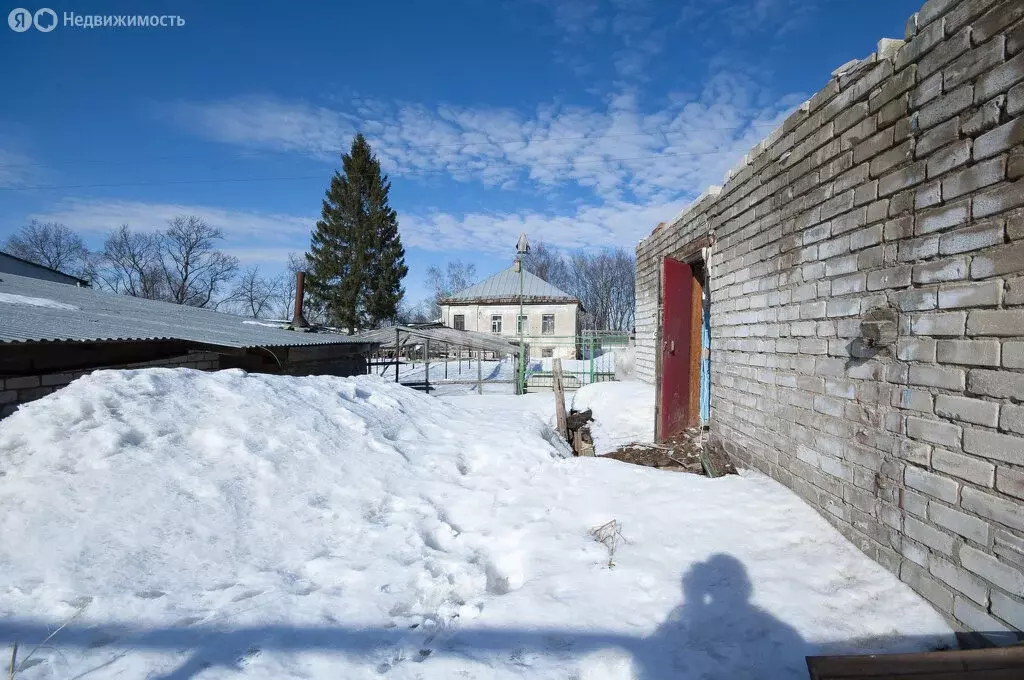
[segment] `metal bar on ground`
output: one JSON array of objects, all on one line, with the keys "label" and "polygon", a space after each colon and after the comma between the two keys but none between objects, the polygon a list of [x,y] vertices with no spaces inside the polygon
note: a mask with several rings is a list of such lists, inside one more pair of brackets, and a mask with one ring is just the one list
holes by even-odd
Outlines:
[{"label": "metal bar on ground", "polygon": [[[477,379],[469,379],[461,380],[453,379],[446,381],[436,381],[430,384],[435,387],[439,385],[477,385]],[[496,385],[500,384],[507,385],[515,385],[515,379],[505,379],[501,380],[491,379],[484,382],[489,385]]]},{"label": "metal bar on ground", "polygon": [[480,350],[477,351],[478,369],[478,379],[477,377],[478,394],[483,395],[482,386],[483,382],[482,375],[482,369],[481,352]]},{"label": "metal bar on ground", "polygon": [[425,373],[425,379],[426,391],[429,395],[430,387],[429,375],[430,361],[430,341],[428,337],[424,344]]},{"label": "metal bar on ground", "polygon": [[394,350],[395,362],[395,382],[398,383],[399,379],[400,368],[399,363],[400,341],[400,331],[396,327],[395,336],[395,346]]},{"label": "metal bar on ground", "polygon": [[565,407],[564,392],[562,382],[562,367],[560,358],[553,359],[553,389],[555,397],[556,425],[559,433],[564,439],[568,440],[568,435],[566,411]]}]

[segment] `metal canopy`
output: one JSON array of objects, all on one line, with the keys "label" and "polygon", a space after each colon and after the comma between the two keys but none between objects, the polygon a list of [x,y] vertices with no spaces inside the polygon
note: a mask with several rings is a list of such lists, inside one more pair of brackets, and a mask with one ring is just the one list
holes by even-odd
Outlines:
[{"label": "metal canopy", "polygon": [[355,340],[378,344],[384,349],[393,349],[412,340],[425,340],[452,345],[468,349],[519,355],[519,346],[506,339],[490,334],[471,331],[464,331],[442,326],[420,327],[398,325],[391,327],[362,332],[350,337]]}]

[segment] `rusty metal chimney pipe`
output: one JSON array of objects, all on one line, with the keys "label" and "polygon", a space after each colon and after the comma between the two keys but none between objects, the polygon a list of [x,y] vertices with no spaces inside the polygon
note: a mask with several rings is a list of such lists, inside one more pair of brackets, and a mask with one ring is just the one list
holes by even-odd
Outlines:
[{"label": "rusty metal chimney pipe", "polygon": [[308,324],[303,313],[304,287],[304,280],[305,272],[299,270],[296,274],[295,296],[294,305],[294,312],[292,322],[293,328],[308,328]]}]

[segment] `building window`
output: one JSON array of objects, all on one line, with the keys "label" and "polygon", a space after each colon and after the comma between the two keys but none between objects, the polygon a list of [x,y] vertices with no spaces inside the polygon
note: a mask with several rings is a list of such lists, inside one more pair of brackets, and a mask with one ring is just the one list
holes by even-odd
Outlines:
[{"label": "building window", "polygon": [[525,315],[517,316],[517,333],[521,334],[522,333],[527,332],[528,327],[527,316]]},{"label": "building window", "polygon": [[554,314],[544,314],[542,317],[542,334],[549,335],[554,335]]},{"label": "building window", "polygon": [[465,314],[456,314],[453,318],[453,325],[454,329],[459,330],[465,330]]},{"label": "building window", "polygon": [[500,334],[502,331],[502,315],[491,315],[491,329],[492,333]]},{"label": "building window", "polygon": [[553,357],[553,348],[549,347],[541,348],[541,358],[549,358]]}]

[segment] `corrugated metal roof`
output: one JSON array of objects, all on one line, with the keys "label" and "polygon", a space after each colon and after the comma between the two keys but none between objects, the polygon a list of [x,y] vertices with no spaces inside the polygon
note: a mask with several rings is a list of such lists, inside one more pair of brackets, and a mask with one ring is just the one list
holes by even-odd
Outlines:
[{"label": "corrugated metal roof", "polygon": [[0,277],[0,343],[44,341],[167,340],[182,340],[205,344],[235,348],[360,343],[367,340],[330,333],[297,332],[246,323],[247,318],[203,309],[138,298],[3,273]]},{"label": "corrugated metal roof", "polygon": [[519,354],[518,343],[497,335],[471,331],[458,330],[443,326],[420,327],[412,326],[396,326],[358,333],[354,337],[366,342],[379,343],[386,348],[395,348],[397,335],[399,345],[413,338],[420,341],[428,339],[434,341],[471,349],[497,352],[507,354]]},{"label": "corrugated metal roof", "polygon": [[[466,302],[477,300],[514,299],[518,300],[520,296],[520,276],[515,270],[513,266],[494,275],[483,281],[451,295],[447,300],[455,302]],[[548,300],[553,299],[563,299],[567,301],[578,301],[575,297],[559,289],[528,271],[523,271],[522,292],[524,299],[539,298]]]}]

